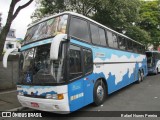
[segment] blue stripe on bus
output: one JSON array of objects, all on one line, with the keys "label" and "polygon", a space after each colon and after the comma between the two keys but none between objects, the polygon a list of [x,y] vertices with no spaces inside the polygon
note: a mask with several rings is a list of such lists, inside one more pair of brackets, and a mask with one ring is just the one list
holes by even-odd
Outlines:
[{"label": "blue stripe on bus", "polygon": [[52,42],[53,38],[49,38],[51,39],[45,39],[47,40],[40,41],[26,45],[21,48],[21,51],[34,47],[42,45],[47,44]]},{"label": "blue stripe on bus", "polygon": [[[129,53],[131,52],[117,50],[108,48],[100,47],[92,45],[90,45],[86,43],[82,42],[72,39],[71,38],[71,43],[72,43],[86,47],[91,48],[93,52],[94,53],[98,53],[97,52],[101,53],[105,53],[105,57],[101,57],[102,60],[105,60],[107,57],[108,59],[112,57],[111,56],[112,54],[116,54],[119,58],[120,57],[124,55],[128,58],[130,58],[132,54],[134,57],[138,57],[140,55],[135,53],[133,54]],[[97,58],[96,57],[96,56],[97,55],[93,54],[93,59]],[[108,52],[105,52],[106,51]]]}]

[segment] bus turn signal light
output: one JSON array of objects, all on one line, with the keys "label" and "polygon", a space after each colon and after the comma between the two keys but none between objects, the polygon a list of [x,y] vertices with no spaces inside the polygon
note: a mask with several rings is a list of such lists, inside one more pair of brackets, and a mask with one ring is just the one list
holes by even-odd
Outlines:
[{"label": "bus turn signal light", "polygon": [[57,94],[58,101],[59,100],[65,99],[64,98],[63,94]]}]

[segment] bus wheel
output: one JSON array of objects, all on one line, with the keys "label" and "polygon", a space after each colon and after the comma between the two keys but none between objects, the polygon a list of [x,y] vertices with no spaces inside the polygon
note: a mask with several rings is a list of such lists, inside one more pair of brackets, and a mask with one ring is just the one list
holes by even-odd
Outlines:
[{"label": "bus wheel", "polygon": [[155,74],[156,76],[158,73],[158,69],[157,67]]},{"label": "bus wheel", "polygon": [[141,81],[145,80],[144,79],[144,72],[142,70],[141,75]]},{"label": "bus wheel", "polygon": [[142,80],[141,72],[139,70],[138,75],[138,79],[137,83],[139,84]]},{"label": "bus wheel", "polygon": [[106,96],[106,88],[104,82],[102,80],[98,80],[95,84],[94,89],[94,95],[93,93],[94,97],[94,104],[97,106],[102,104],[106,98],[107,94]]}]

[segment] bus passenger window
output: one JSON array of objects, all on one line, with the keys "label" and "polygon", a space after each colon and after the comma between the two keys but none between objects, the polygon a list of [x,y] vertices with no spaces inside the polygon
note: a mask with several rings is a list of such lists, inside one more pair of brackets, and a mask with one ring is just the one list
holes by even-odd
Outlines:
[{"label": "bus passenger window", "polygon": [[69,57],[69,78],[70,80],[80,76],[82,75],[82,71],[81,56],[81,51],[80,47],[75,46],[71,45],[70,44]]},{"label": "bus passenger window", "polygon": [[115,45],[112,47],[117,48],[118,48],[118,40],[116,35],[114,34],[112,34],[113,45]]},{"label": "bus passenger window", "polygon": [[133,45],[133,51],[137,53],[138,52],[137,45],[139,45],[135,42],[134,41],[132,47]]},{"label": "bus passenger window", "polygon": [[78,38],[87,42],[90,42],[89,31],[88,27],[88,23],[86,21],[76,18],[72,18],[71,21],[70,26],[69,30],[70,28],[70,35],[74,37]]},{"label": "bus passenger window", "polygon": [[124,37],[119,36],[119,48],[123,50],[126,50],[126,41]]},{"label": "bus passenger window", "polygon": [[142,54],[145,54],[145,46],[142,46]]},{"label": "bus passenger window", "polygon": [[92,54],[91,50],[83,49],[84,57],[84,73],[88,73],[92,71],[93,67],[93,61]]},{"label": "bus passenger window", "polygon": [[99,45],[102,43],[100,43],[99,34],[99,30],[97,26],[90,24],[91,33],[92,43]]},{"label": "bus passenger window", "polygon": [[101,45],[106,46],[107,45],[106,42],[106,38],[104,29],[100,28],[99,29],[99,33]]},{"label": "bus passenger window", "polygon": [[108,43],[109,47],[113,47],[114,46],[112,40],[112,33],[109,31],[107,31]]},{"label": "bus passenger window", "polygon": [[141,45],[139,43],[137,46],[138,53],[142,53]]},{"label": "bus passenger window", "polygon": [[133,51],[133,42],[131,40],[127,39],[127,50],[129,51]]},{"label": "bus passenger window", "polygon": [[109,47],[118,48],[118,41],[117,36],[113,33],[109,31],[107,31],[108,43]]}]

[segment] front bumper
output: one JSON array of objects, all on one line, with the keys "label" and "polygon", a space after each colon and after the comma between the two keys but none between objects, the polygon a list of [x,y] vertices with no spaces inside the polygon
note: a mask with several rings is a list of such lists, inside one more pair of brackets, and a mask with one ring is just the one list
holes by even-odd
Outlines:
[{"label": "front bumper", "polygon": [[[17,95],[18,99],[22,106],[34,109],[43,111],[47,111],[57,113],[65,114],[70,113],[68,98],[68,95],[66,94],[64,94],[64,99],[62,100],[46,99],[40,98],[36,98],[28,97]],[[32,103],[37,103],[38,105],[38,107],[34,107],[30,104]]]},{"label": "front bumper", "polygon": [[156,73],[156,69],[152,68],[148,68],[148,74],[155,74]]}]

